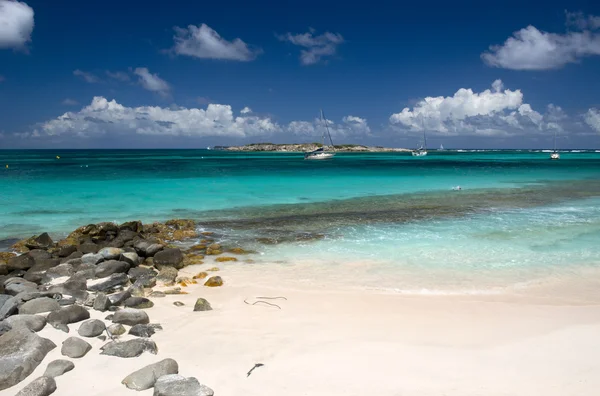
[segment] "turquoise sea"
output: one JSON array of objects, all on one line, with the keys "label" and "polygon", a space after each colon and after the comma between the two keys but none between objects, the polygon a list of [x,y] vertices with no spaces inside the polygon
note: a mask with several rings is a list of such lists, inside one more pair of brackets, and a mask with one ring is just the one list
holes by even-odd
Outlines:
[{"label": "turquoise sea", "polygon": [[564,152],[560,161],[550,161],[548,152],[520,151],[454,151],[432,152],[425,158],[412,158],[409,153],[339,154],[330,161],[305,161],[299,153],[242,153],[207,150],[0,150],[0,248],[6,248],[12,240],[47,231],[57,238],[81,225],[94,222],[140,219],[145,222],[175,218],[194,218],[203,229],[215,231],[222,240],[257,250],[256,265],[288,266],[318,272],[323,279],[342,281],[353,287],[372,288],[408,293],[486,293],[509,288],[521,288],[566,277],[588,278],[600,265],[600,151]]}]

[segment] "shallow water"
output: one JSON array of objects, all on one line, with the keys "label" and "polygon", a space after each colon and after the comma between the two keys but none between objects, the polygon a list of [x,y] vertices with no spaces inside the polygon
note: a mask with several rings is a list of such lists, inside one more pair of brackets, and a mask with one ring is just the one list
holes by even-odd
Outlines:
[{"label": "shallow water", "polygon": [[[595,247],[600,239],[600,152],[563,153],[560,161],[550,161],[545,152],[433,152],[426,158],[414,158],[405,153],[365,154],[341,154],[331,161],[303,161],[300,153],[235,153],[200,150],[66,150],[62,151],[0,151],[0,162],[10,166],[0,171],[0,239],[19,238],[49,230],[57,237],[83,224],[100,221],[159,220],[187,216],[198,220],[203,228],[217,231],[226,242],[251,247],[261,253],[254,257],[258,265],[297,266],[354,286],[408,292],[486,292],[524,286],[541,279],[578,275],[600,266],[600,252]],[[462,191],[451,190],[460,184]]]}]

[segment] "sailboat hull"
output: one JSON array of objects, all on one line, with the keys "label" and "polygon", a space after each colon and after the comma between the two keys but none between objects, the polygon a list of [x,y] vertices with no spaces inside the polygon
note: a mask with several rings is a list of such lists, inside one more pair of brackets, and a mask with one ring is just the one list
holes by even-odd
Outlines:
[{"label": "sailboat hull", "polygon": [[423,157],[427,155],[428,154],[427,151],[412,151],[412,156],[417,157]]},{"label": "sailboat hull", "polygon": [[322,152],[320,153],[308,154],[305,156],[305,160],[324,160],[333,158],[335,154],[333,153],[326,153]]},{"label": "sailboat hull", "polygon": [[560,159],[560,154],[557,152],[553,152],[552,154],[551,152],[550,159],[555,160],[556,160]]}]

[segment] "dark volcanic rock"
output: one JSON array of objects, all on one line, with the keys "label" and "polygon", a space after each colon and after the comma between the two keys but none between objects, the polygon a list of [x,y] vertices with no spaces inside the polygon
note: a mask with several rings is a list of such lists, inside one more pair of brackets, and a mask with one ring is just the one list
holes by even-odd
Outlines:
[{"label": "dark volcanic rock", "polygon": [[208,311],[212,310],[212,308],[210,304],[206,299],[202,298],[198,298],[194,306],[194,311]]},{"label": "dark volcanic rock", "polygon": [[112,305],[108,297],[103,293],[98,293],[94,302],[93,308],[96,310],[103,312],[107,310]]},{"label": "dark volcanic rock", "polygon": [[101,335],[105,329],[105,325],[103,321],[96,319],[91,319],[86,321],[81,324],[78,330],[78,334],[83,337],[95,337]]},{"label": "dark volcanic rock", "polygon": [[48,396],[55,392],[57,388],[54,378],[46,376],[43,376],[36,379],[30,383],[16,394],[16,396]]},{"label": "dark volcanic rock", "polygon": [[134,242],[134,246],[133,246],[138,254],[143,257],[152,257],[163,248],[163,245],[155,243],[152,243],[146,240],[141,239]]},{"label": "dark volcanic rock", "polygon": [[94,254],[98,252],[100,248],[99,247],[99,246],[92,242],[87,242],[82,244],[78,246],[78,251],[85,255],[90,253]]},{"label": "dark volcanic rock", "polygon": [[15,329],[24,327],[31,331],[36,332],[40,331],[45,327],[46,323],[46,318],[39,315],[23,314],[11,316],[5,319],[5,322]]},{"label": "dark volcanic rock", "polygon": [[61,259],[61,263],[69,262],[72,260],[80,259],[83,255],[84,254],[78,251],[75,251],[75,252]]},{"label": "dark volcanic rock", "polygon": [[19,328],[10,331],[0,337],[0,390],[6,389],[13,386],[21,381],[31,374],[49,352],[57,346],[50,340],[43,338],[32,332]]},{"label": "dark volcanic rock", "polygon": [[82,265],[83,264],[91,264],[95,265],[103,261],[104,260],[103,256],[97,253],[87,253],[89,254],[84,254],[81,258]]},{"label": "dark volcanic rock", "polygon": [[10,278],[4,281],[4,285],[5,293],[9,295],[15,296],[21,293],[26,292],[33,292],[38,291],[38,285],[34,283],[21,278]]},{"label": "dark volcanic rock", "polygon": [[213,396],[214,394],[213,390],[202,384],[194,377],[186,378],[178,374],[162,375],[155,383],[153,396]]},{"label": "dark volcanic rock", "polygon": [[87,288],[87,282],[86,278],[79,274],[75,274],[65,282],[61,284],[49,287],[48,291],[74,297],[79,301],[85,301],[88,295]]},{"label": "dark volcanic rock", "polygon": [[123,233],[124,230],[133,231],[131,232],[138,233],[143,231],[143,225],[141,221],[137,220],[138,221],[132,221],[126,222],[120,225],[119,226],[119,235]]},{"label": "dark volcanic rock", "polygon": [[113,260],[109,260],[101,263],[97,265],[95,275],[98,278],[102,278],[106,277],[115,273],[124,273],[129,270],[130,266],[127,262]]},{"label": "dark volcanic rock", "polygon": [[177,278],[178,272],[174,267],[163,267],[160,271],[156,278],[156,280],[165,284],[169,284],[174,283],[175,279]]},{"label": "dark volcanic rock", "polygon": [[123,252],[124,254],[124,250],[114,247],[105,247],[98,251],[98,255],[99,254],[103,256],[104,260],[116,260],[120,257]]},{"label": "dark volcanic rock", "polygon": [[65,245],[67,246],[63,246],[58,250],[57,255],[62,258],[68,257],[74,253],[77,252],[77,246],[73,245]]},{"label": "dark volcanic rock", "polygon": [[73,305],[71,306],[64,307],[59,310],[51,312],[47,317],[47,321],[52,324],[55,323],[63,324],[67,324],[79,322],[90,318],[90,315],[87,309],[78,305]]},{"label": "dark volcanic rock", "polygon": [[127,388],[140,391],[152,388],[158,379],[159,378],[166,375],[178,373],[178,365],[176,361],[172,359],[164,359],[162,361],[146,366],[141,369],[134,372],[121,381]]},{"label": "dark volcanic rock", "polygon": [[130,264],[130,266],[134,267],[138,265],[140,261],[138,254],[134,251],[135,252],[126,252],[121,255],[119,259],[120,261],[124,261]]},{"label": "dark volcanic rock", "polygon": [[27,270],[35,265],[35,261],[33,257],[28,254],[24,254],[14,257],[10,258],[7,263],[7,267],[9,271],[16,270]]},{"label": "dark volcanic rock", "polygon": [[112,306],[117,306],[122,305],[125,301],[131,297],[131,293],[129,290],[125,290],[125,291],[114,293],[108,296],[108,298],[111,304],[111,305],[110,309]]},{"label": "dark volcanic rock", "polygon": [[142,277],[156,277],[158,273],[152,268],[146,267],[134,267],[136,268],[132,268],[128,271],[128,275],[132,282],[134,282],[138,279]]},{"label": "dark volcanic rock", "polygon": [[48,283],[57,278],[66,277],[70,277],[74,275],[75,271],[72,265],[67,263],[61,264],[56,266],[52,268],[47,269],[41,278],[41,283]]},{"label": "dark volcanic rock", "polygon": [[153,354],[157,354],[158,349],[154,341],[142,338],[137,338],[131,340],[120,342],[111,342],[105,345],[101,349],[103,355],[115,356],[123,358],[128,358],[140,356],[144,352],[146,351]]},{"label": "dark volcanic rock", "polygon": [[36,261],[44,259],[48,259],[52,258],[52,256],[48,251],[40,249],[35,249],[28,252],[27,255],[31,257]]},{"label": "dark volcanic rock", "polygon": [[126,300],[125,300],[123,304],[125,307],[143,309],[150,308],[154,306],[153,302],[150,300],[146,298],[142,297],[131,297]]},{"label": "dark volcanic rock", "polygon": [[108,327],[107,329],[110,334],[114,336],[119,336],[126,333],[126,330],[124,326],[120,324],[113,324],[109,326]]},{"label": "dark volcanic rock", "polygon": [[47,233],[43,233],[37,237],[29,239],[25,244],[26,247],[32,250],[35,249],[47,249],[53,246],[53,242],[49,235]]},{"label": "dark volcanic rock", "polygon": [[86,279],[94,279],[96,276],[96,266],[97,265],[88,263],[84,264],[82,263],[76,267],[75,268],[76,274],[85,278]]},{"label": "dark volcanic rock", "polygon": [[57,266],[60,262],[60,259],[37,259],[35,265],[30,268],[25,274],[24,279],[28,280],[35,283],[40,284],[42,281],[45,272],[50,269]]},{"label": "dark volcanic rock", "polygon": [[131,308],[125,308],[115,313],[113,319],[113,323],[118,323],[133,326],[137,324],[149,324],[149,318],[147,314],[143,310]]},{"label": "dark volcanic rock", "polygon": [[126,274],[122,273],[116,273],[104,278],[92,280],[87,281],[87,289],[93,291],[105,291],[121,287],[128,283],[129,279]]},{"label": "dark volcanic rock", "polygon": [[67,306],[75,304],[78,301],[73,297],[69,297],[65,298],[62,298],[58,301],[60,306]]},{"label": "dark volcanic rock", "polygon": [[108,243],[108,247],[122,248],[129,242],[133,241],[134,238],[138,237],[138,233],[128,230],[122,230],[124,231],[120,231],[118,235],[112,240]]},{"label": "dark volcanic rock", "polygon": [[73,358],[80,358],[86,355],[92,348],[90,344],[83,340],[79,338],[75,337],[69,337],[63,342],[61,350],[61,354],[68,357]]},{"label": "dark volcanic rock", "polygon": [[50,377],[54,378],[62,375],[65,373],[70,371],[74,369],[74,364],[70,361],[62,359],[58,359],[53,361],[49,363],[44,374],[44,376]]},{"label": "dark volcanic rock", "polygon": [[180,249],[176,248],[169,248],[156,253],[153,257],[153,261],[155,266],[160,269],[160,268],[165,266],[169,267],[173,267],[177,269],[183,268],[183,263],[184,257]]},{"label": "dark volcanic rock", "polygon": [[19,314],[34,314],[59,310],[61,307],[57,300],[52,298],[46,297],[42,297],[44,298],[39,298],[28,301],[19,307]]},{"label": "dark volcanic rock", "polygon": [[162,326],[158,324],[139,324],[132,326],[128,334],[139,337],[148,338],[152,336],[158,330],[162,330]]}]

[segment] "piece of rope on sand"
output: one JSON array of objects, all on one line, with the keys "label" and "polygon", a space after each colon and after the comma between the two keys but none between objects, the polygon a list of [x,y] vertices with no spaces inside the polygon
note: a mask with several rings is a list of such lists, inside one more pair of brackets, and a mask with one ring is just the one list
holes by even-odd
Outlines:
[{"label": "piece of rope on sand", "polygon": [[[244,298],[244,303],[248,305],[255,305],[259,303],[261,303],[281,309],[280,305],[275,304],[265,301],[256,301],[252,303],[250,303],[245,299]],[[280,299],[287,300],[287,298],[285,297],[254,297],[258,300],[263,300],[267,299],[274,300]]]}]

